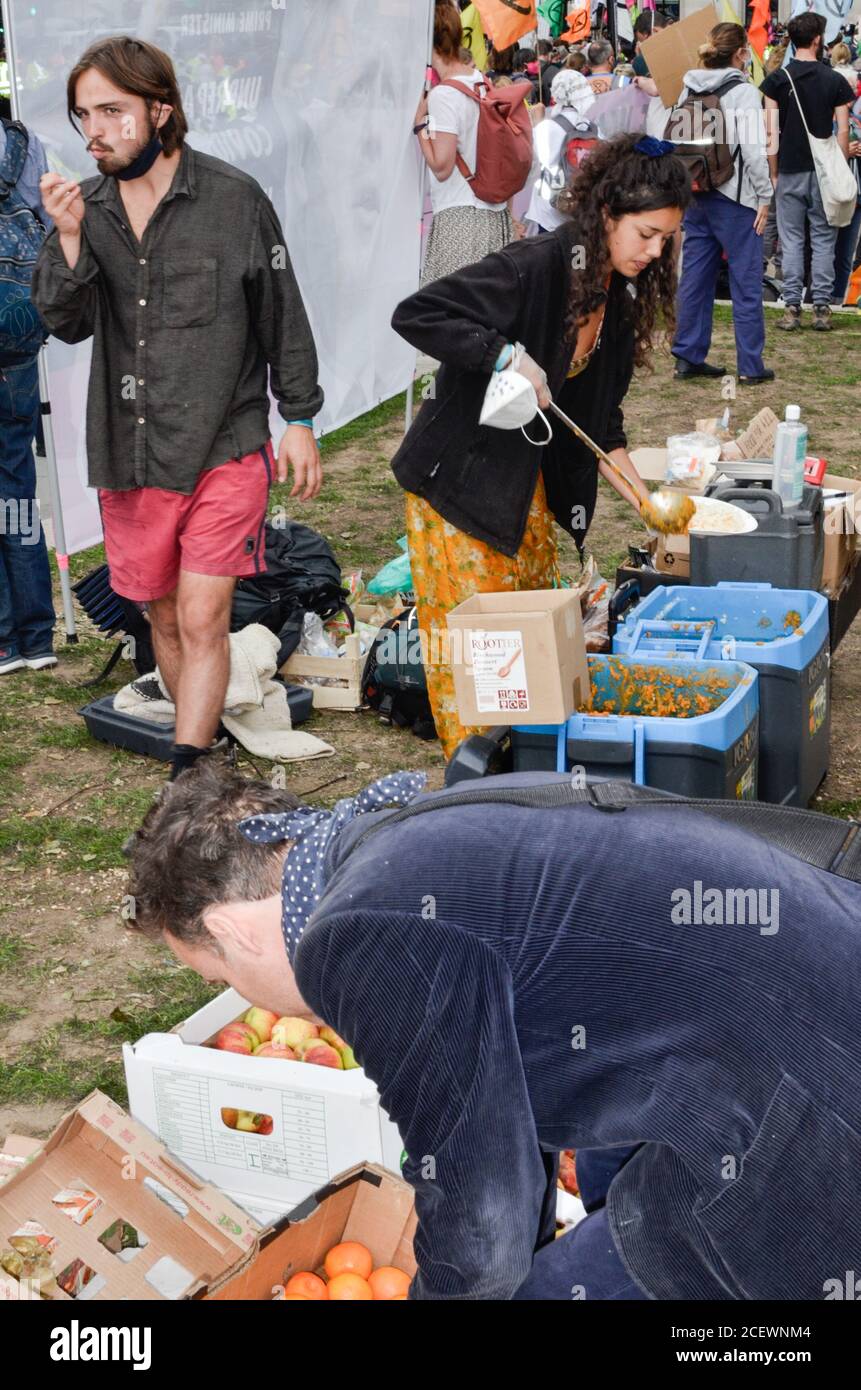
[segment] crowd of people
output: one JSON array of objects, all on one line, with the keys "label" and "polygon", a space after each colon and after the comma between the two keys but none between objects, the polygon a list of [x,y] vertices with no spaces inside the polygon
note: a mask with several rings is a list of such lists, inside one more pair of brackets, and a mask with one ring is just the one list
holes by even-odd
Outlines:
[{"label": "crowd of people", "polygon": [[[190,146],[178,77],[168,55],[143,40],[112,36],[93,43],[69,72],[66,105],[99,171],[82,183],[46,168],[37,140],[7,123],[0,158],[31,275],[26,318],[0,318],[0,480],[33,499],[32,443],[40,415],[36,362],[43,336],[93,343],[87,410],[89,482],[98,489],[111,582],[117,594],[147,607],[160,674],[177,712],[170,781],[128,845],[135,926],[170,947],[182,963],[283,1015],[309,1009],[349,1040],[402,1136],[419,1216],[413,1298],[813,1299],[828,1275],[849,1267],[861,1240],[856,963],[860,888],[691,809],[681,846],[671,821],[627,814],[624,855],[592,807],[442,806],[433,835],[421,819],[370,822],[383,806],[413,806],[424,779],[396,773],[329,811],[299,805],[281,788],[220,768],[211,754],[228,684],[230,604],[237,578],[258,573],[271,484],[290,481],[296,505],[319,494],[323,474],[312,422],[323,404],[312,332],[275,210],[253,177]],[[822,63],[823,20],[805,13],[788,24],[796,56],[752,87],[748,38],[739,24],[716,24],[683,90],[717,100],[725,121],[718,187],[697,186],[641,50],[663,19],[643,15],[624,64],[606,40],[475,54],[451,0],[437,0],[431,84],[413,121],[434,210],[420,288],[392,310],[395,331],[440,363],[435,385],[391,463],[402,489],[420,628],[438,633],[452,607],[472,595],[557,585],[556,524],[584,546],[602,477],[637,512],[650,495],[629,454],[623,411],[633,372],[648,363],[660,330],[668,335],[680,379],[724,372],[707,360],[717,271],[728,258],[740,383],[763,383],[763,242],[773,205],[783,261],[786,328],[799,328],[807,236],[815,327],[830,327],[837,244],[806,155],[797,112],[859,165],[852,49]],[[767,946],[729,932],[667,933],[670,888],[706,871],[730,885],[781,884],[782,924]],[[46,554],[3,536],[0,674],[52,662]],[[602,460],[566,430],[546,441],[479,423],[484,395],[503,371],[524,380],[538,410],[555,402],[601,446]],[[556,1154],[575,1145],[588,1218],[554,1242]],[[434,719],[447,758],[464,736],[445,654],[425,671]],[[805,1191],[804,1241],[798,1240],[797,1175],[807,1164],[830,1176]],[[640,123],[610,134],[605,119],[620,106]],[[285,426],[276,449],[269,437],[269,391]],[[726,1156],[738,1158],[743,1182],[726,1188]],[[586,1019],[590,1046],[577,1054],[570,1034]],[[829,932],[811,932],[827,908]]]}]

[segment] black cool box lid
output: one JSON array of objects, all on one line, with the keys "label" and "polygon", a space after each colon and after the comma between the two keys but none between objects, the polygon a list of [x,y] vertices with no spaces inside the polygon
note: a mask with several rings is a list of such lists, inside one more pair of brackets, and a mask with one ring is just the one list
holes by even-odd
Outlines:
[{"label": "black cool box lid", "polygon": [[[114,695],[106,695],[88,704],[77,712],[83,717],[90,734],[95,739],[132,752],[167,762],[171,760],[175,734],[175,725],[157,725],[143,718],[114,710]],[[293,725],[297,726],[307,720],[312,712],[313,692],[309,687],[287,686],[288,701]]]}]

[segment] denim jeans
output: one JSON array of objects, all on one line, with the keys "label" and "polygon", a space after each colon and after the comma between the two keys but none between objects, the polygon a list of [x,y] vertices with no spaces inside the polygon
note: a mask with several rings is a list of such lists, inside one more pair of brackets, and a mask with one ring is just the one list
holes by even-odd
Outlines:
[{"label": "denim jeans", "polygon": [[861,226],[861,200],[858,205],[851,221],[847,226],[838,229],[835,251],[835,279],[833,291],[833,299],[842,303],[845,298],[850,278],[853,271]]},{"label": "denim jeans", "polygon": [[46,655],[52,651],[55,614],[52,600],[51,577],[47,549],[36,503],[36,467],[32,446],[40,423],[38,371],[36,358],[21,365],[0,368],[0,659]]},{"label": "denim jeans", "polygon": [[783,297],[786,305],[800,305],[805,276],[805,229],[809,225],[812,257],[811,274],[813,305],[831,305],[835,276],[835,246],[838,229],[827,222],[815,172],[789,174],[780,173],[776,192],[777,218],[782,251]]},{"label": "denim jeans", "polygon": [[715,288],[723,254],[727,256],[738,372],[741,376],[757,376],[762,372],[765,329],[762,290],[764,262],[762,237],[754,231],[755,211],[717,191],[695,195],[685,214],[682,269],[677,298],[677,325],[672,351],[675,356],[699,365],[706,360],[712,337]]},{"label": "denim jeans", "polygon": [[579,1150],[576,1157],[578,1184],[588,1215],[573,1230],[537,1251],[530,1274],[514,1296],[515,1301],[563,1301],[574,1300],[631,1301],[646,1300],[647,1296],[629,1276],[616,1249],[610,1229],[604,1204],[610,1184],[618,1171],[637,1150],[638,1146],[607,1149]]}]

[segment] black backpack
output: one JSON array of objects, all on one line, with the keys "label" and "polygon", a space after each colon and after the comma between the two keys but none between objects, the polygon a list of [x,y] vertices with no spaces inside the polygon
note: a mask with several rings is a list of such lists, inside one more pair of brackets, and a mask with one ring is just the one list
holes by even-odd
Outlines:
[{"label": "black backpack", "polygon": [[340,567],[328,542],[311,528],[292,521],[277,527],[267,523],[265,529],[265,551],[266,573],[238,580],[232,606],[231,631],[237,631],[252,623],[259,623],[276,633],[282,639],[277,661],[279,669],[299,645],[305,612],[315,612],[324,622],[344,610],[353,629],[352,611],[347,607],[348,590],[342,587]]},{"label": "black backpack", "polygon": [[367,656],[362,678],[363,708],[377,710],[380,723],[411,729],[416,736],[429,741],[437,736],[427,690],[426,678],[421,654],[420,633],[415,607],[405,610],[384,624],[378,633]]}]

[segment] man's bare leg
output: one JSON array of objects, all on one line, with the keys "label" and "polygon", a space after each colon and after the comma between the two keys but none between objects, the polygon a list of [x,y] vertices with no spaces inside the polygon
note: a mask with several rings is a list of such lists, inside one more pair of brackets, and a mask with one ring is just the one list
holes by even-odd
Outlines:
[{"label": "man's bare leg", "polygon": [[148,603],[148,612],[154,648],[160,675],[175,705],[176,701],[181,663],[181,648],[176,606],[177,602],[177,592],[175,589],[171,594]]},{"label": "man's bare leg", "polygon": [[176,612],[181,656],[175,698],[177,713],[175,740],[177,745],[208,748],[216,732],[223,710],[229,674],[229,626],[235,578],[217,577],[182,571],[176,593]]}]

